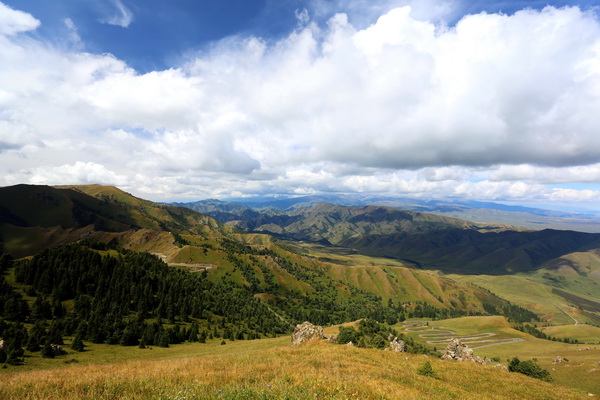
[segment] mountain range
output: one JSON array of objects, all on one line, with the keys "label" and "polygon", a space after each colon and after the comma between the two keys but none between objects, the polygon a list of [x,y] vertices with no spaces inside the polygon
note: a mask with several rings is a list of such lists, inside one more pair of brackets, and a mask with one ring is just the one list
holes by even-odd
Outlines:
[{"label": "mountain range", "polygon": [[354,195],[335,195],[331,194],[280,198],[265,197],[261,198],[233,198],[226,201],[214,200],[206,200],[184,203],[171,203],[203,212],[212,212],[225,202],[232,207],[261,210],[272,209],[282,211],[289,211],[295,208],[304,208],[323,203],[328,203],[347,206],[380,206],[406,210],[416,211],[457,218],[477,223],[505,224],[528,229],[549,229],[572,230],[593,233],[600,233],[600,213],[590,210],[579,212],[570,212],[502,204],[490,202],[438,200],[430,200]]},{"label": "mountain range", "polygon": [[[381,206],[353,206],[324,203],[312,204],[321,198],[286,200],[287,211],[270,207],[252,208],[242,204],[211,200],[188,204],[164,205],[137,198],[114,187],[96,185],[59,187],[18,185],[0,189],[0,235],[4,251],[16,257],[30,256],[52,246],[89,239],[115,243],[126,249],[156,254],[169,264],[192,271],[207,271],[210,279],[217,281],[225,279],[249,289],[260,298],[276,303],[313,297],[324,285],[333,285],[328,295],[340,305],[364,291],[366,300],[370,294],[397,301],[423,301],[441,309],[455,309],[464,312],[483,312],[483,304],[490,301],[487,295],[467,283],[477,281],[465,277],[487,275],[488,279],[476,283],[512,300],[510,290],[497,283],[501,277],[527,280],[538,289],[552,294],[555,303],[576,305],[582,321],[600,321],[600,262],[596,261],[600,250],[600,234],[550,229],[534,230],[502,224],[474,222],[441,215]],[[566,316],[558,306],[546,316],[560,320]],[[464,278],[447,279],[443,274],[453,274]],[[363,262],[362,255],[379,261]],[[257,258],[251,254],[262,251],[266,253]],[[521,305],[530,306],[528,302],[519,300]]]}]

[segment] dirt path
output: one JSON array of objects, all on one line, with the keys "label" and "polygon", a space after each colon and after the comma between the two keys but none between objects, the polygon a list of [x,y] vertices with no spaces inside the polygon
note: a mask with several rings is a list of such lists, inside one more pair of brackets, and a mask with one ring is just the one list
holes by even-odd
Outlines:
[{"label": "dirt path", "polygon": [[[418,335],[421,339],[426,339],[426,343],[431,344],[447,344],[453,339],[459,339],[473,349],[525,341],[521,338],[494,338],[498,334],[491,332],[486,332],[477,334],[463,335],[459,335],[455,332],[443,327],[429,326],[421,321],[403,321],[404,330],[410,332],[425,332]],[[472,344],[476,344],[474,347]]]}]

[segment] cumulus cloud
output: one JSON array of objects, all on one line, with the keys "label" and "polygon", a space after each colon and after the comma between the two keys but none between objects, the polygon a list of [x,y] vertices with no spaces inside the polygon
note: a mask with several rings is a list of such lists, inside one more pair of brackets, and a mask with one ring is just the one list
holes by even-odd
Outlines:
[{"label": "cumulus cloud", "polygon": [[40,25],[40,21],[36,19],[30,14],[17,10],[15,10],[0,2],[0,35],[4,35],[8,36],[17,34],[23,32],[34,30]]},{"label": "cumulus cloud", "polygon": [[[419,2],[389,2],[384,10],[373,6],[372,12],[380,16],[364,26],[354,21],[352,12],[335,14],[325,24],[309,18],[319,10],[298,11],[298,27],[288,36],[274,43],[255,37],[229,37],[171,69],[140,74],[112,55],[60,50],[35,39],[21,40],[17,33],[37,28],[39,20],[0,4],[0,60],[0,169],[0,185],[19,180],[38,183],[80,183],[97,181],[116,184],[158,197],[171,195],[205,197],[266,193],[368,192],[429,197],[451,197],[567,200],[573,193],[547,187],[547,183],[600,182],[600,112],[600,24],[596,17],[575,7],[524,10],[511,15],[485,13],[465,16],[450,28],[438,21],[455,10],[451,1],[436,9]],[[114,2],[125,27],[133,17],[120,0]],[[64,21],[72,34],[77,34],[72,20]],[[588,200],[597,194],[577,191]],[[358,7],[362,2],[350,2],[348,7]]]},{"label": "cumulus cloud", "polygon": [[550,184],[557,183],[582,182],[583,183],[600,183],[600,162],[596,164],[558,168],[546,168],[528,164],[516,165],[503,165],[490,173],[490,180],[495,181],[512,181],[521,180],[546,183]]},{"label": "cumulus cloud", "polygon": [[125,176],[120,176],[101,165],[90,162],[84,162],[78,161],[73,164],[67,164],[54,167],[52,166],[39,167],[26,171],[22,171],[17,174],[11,174],[7,179],[14,180],[18,180],[18,183],[22,183],[59,185],[68,182],[75,184],[98,184],[121,185],[126,185],[128,180]]}]

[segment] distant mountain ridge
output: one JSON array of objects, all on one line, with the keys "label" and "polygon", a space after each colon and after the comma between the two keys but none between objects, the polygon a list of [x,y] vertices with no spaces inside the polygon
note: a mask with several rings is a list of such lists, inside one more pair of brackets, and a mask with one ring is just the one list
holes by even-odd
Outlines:
[{"label": "distant mountain ridge", "polygon": [[[224,203],[244,206],[249,209],[260,210],[273,209],[283,211],[289,211],[294,208],[306,208],[321,203],[328,203],[349,206],[365,206],[369,205],[390,207],[399,209],[423,212],[466,220],[477,223],[486,223],[510,225],[528,229],[551,229],[572,230],[591,233],[600,233],[600,212],[576,213],[538,208],[508,205],[490,202],[468,201],[428,200],[358,195],[335,195],[331,194],[282,198],[240,198],[228,199]],[[205,203],[213,200],[203,200],[203,201],[173,204],[190,208],[202,212],[215,211],[205,208]]]},{"label": "distant mountain ridge", "polygon": [[272,209],[254,210],[248,207],[220,202],[196,202],[193,206],[224,223],[253,232],[267,233],[295,239],[336,245],[358,250],[365,254],[403,259],[430,269],[438,269],[448,272],[468,273],[507,274],[534,270],[550,260],[574,252],[600,248],[600,234],[545,229],[538,231],[529,231],[499,224],[482,224],[434,214],[376,206],[344,206],[324,203],[306,207],[294,207],[284,211]]}]

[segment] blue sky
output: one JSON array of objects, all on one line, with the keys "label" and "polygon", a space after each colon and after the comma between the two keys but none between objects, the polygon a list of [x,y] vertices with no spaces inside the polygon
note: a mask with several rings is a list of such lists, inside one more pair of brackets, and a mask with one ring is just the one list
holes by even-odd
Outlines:
[{"label": "blue sky", "polygon": [[[297,25],[296,11],[305,9],[320,22],[324,22],[336,12],[352,12],[351,2],[296,0],[226,0],[215,1],[197,0],[86,0],[5,0],[5,4],[32,14],[42,21],[42,26],[35,32],[47,40],[61,42],[65,32],[65,18],[69,18],[77,28],[85,50],[100,53],[110,53],[123,60],[141,73],[176,66],[189,52],[200,51],[220,39],[236,35],[253,35],[270,40],[276,40],[290,33]],[[589,9],[597,5],[589,1],[578,2],[560,1],[466,1],[453,3],[452,11],[448,13],[448,23],[453,24],[465,14],[504,12],[510,14],[527,7],[540,9],[548,5],[559,7],[577,5],[584,9]],[[361,15],[359,11],[358,15],[350,14],[359,26],[375,22],[376,14]],[[381,2],[379,10],[385,10],[406,2]]]},{"label": "blue sky", "polygon": [[600,210],[600,25],[597,2],[541,1],[332,0],[244,0],[206,1],[178,0],[0,0],[0,184],[112,184],[151,200],[218,198],[275,194],[300,195],[315,193],[367,193],[407,197],[465,199],[594,208]]}]

